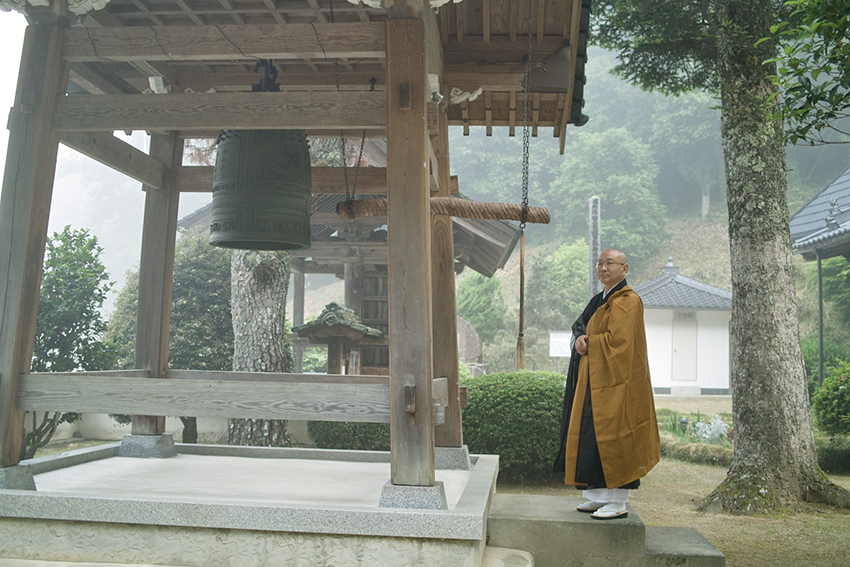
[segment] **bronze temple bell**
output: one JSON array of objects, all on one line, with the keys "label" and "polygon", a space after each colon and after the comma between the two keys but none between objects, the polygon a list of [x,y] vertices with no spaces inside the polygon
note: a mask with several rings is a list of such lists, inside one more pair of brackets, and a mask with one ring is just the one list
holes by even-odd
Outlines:
[{"label": "bronze temple bell", "polygon": [[253,250],[294,250],[310,247],[311,170],[310,156],[305,130],[223,130],[219,135],[214,174],[210,244],[218,247]]}]

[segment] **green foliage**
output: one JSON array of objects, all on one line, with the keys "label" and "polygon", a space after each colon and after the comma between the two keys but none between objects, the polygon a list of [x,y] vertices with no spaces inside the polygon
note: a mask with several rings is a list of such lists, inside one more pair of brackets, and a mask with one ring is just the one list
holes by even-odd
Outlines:
[{"label": "green foliage", "polygon": [[[814,392],[819,378],[819,345],[818,338],[816,335],[807,337],[801,341],[801,348],[805,366],[810,398]],[[850,361],[850,349],[837,344],[825,337],[824,338],[824,375],[828,376],[833,369],[845,361]]]},{"label": "green foliage", "polygon": [[505,329],[505,307],[499,279],[495,277],[487,278],[474,272],[463,278],[457,289],[457,314],[471,324],[483,342],[487,343],[492,342],[499,330]]},{"label": "green foliage", "polygon": [[308,432],[311,439],[315,442],[317,447],[325,449],[366,450],[385,451],[390,450],[390,435],[389,424],[378,423],[326,422],[314,422],[308,422]]},{"label": "green foliage", "polygon": [[322,347],[320,348],[305,348],[303,354],[303,360],[302,367],[304,372],[323,373],[327,371],[327,347]]},{"label": "green foliage", "polygon": [[[67,225],[61,233],[55,233],[47,239],[31,368],[32,372],[66,372],[84,370],[93,371],[113,368],[116,362],[117,350],[115,345],[102,337],[105,326],[100,310],[112,285],[100,257],[103,250],[98,244],[97,238],[86,229],[72,229]],[[30,428],[25,431],[21,454],[22,459],[32,458],[37,450],[49,442],[60,423],[77,421],[80,417],[78,413],[34,412]]]},{"label": "green foliage", "polygon": [[472,453],[500,455],[500,479],[520,482],[552,478],[551,468],[558,449],[559,427],[564,390],[564,375],[546,372],[515,371],[511,373],[493,374],[466,379],[462,384],[468,388],[469,403],[463,411],[464,439]]},{"label": "green foliage", "polygon": [[824,299],[834,304],[838,315],[844,325],[850,325],[850,263],[841,255],[821,261]]},{"label": "green foliage", "polygon": [[847,78],[850,74],[850,5],[844,0],[791,0],[785,4],[795,9],[789,19],[772,26],[771,31],[782,46],[777,57],[769,61],[777,63],[777,71],[773,79],[782,91],[781,109],[777,117],[787,122],[786,139],[793,144],[803,142],[811,144],[831,143],[830,132],[846,136],[850,131],[839,121],[850,116],[850,85]]},{"label": "green foliage", "polygon": [[619,52],[620,62],[614,70],[616,74],[646,89],[678,94],[700,88],[716,91],[719,87],[716,69],[718,55],[716,37],[717,25],[714,2],[710,0],[595,0],[593,7],[596,19],[591,40],[596,44]]},{"label": "green foliage", "polygon": [[232,369],[233,347],[233,330],[231,318],[231,253],[227,250],[210,246],[206,226],[180,232],[175,251],[174,283],[172,293],[171,334],[169,349],[169,367],[202,370],[228,370]]},{"label": "green foliage", "polygon": [[588,229],[588,201],[591,196],[600,196],[602,205],[602,248],[619,248],[629,255],[630,263],[638,265],[660,250],[667,236],[665,207],[659,202],[656,181],[658,170],[655,156],[648,145],[635,138],[624,128],[611,128],[601,133],[581,133],[573,135],[555,181],[555,187],[564,187],[563,193],[565,206],[555,216],[559,218],[558,232],[567,240],[584,237]]},{"label": "green foliage", "polygon": [[[172,294],[171,331],[169,350],[169,366],[173,368],[204,370],[228,370],[232,368],[233,342],[230,301],[230,251],[208,245],[206,230],[201,227],[181,232],[175,248],[175,264]],[[127,280],[116,301],[116,307],[109,320],[108,335],[121,347],[121,368],[132,368],[135,338],[138,297],[138,271],[128,272]]]},{"label": "green foliage", "polygon": [[824,472],[831,474],[841,474],[845,475],[850,474],[850,439],[845,436],[830,437],[824,438],[821,436],[816,435],[815,440],[818,457],[818,464]]},{"label": "green foliage", "polygon": [[828,378],[825,378],[823,385],[815,390],[812,399],[812,407],[816,424],[823,432],[833,435],[845,435],[850,434],[850,362],[842,364],[835,368]]},{"label": "green foliage", "polygon": [[528,279],[526,285],[526,325],[546,331],[571,329],[572,324],[584,308],[588,299],[589,252],[586,240],[580,239],[568,244],[563,244],[550,253],[544,252],[533,257],[530,263]]},{"label": "green foliage", "polygon": [[471,372],[468,366],[464,363],[459,361],[459,379],[461,382],[472,377]]},{"label": "green foliage", "polygon": [[106,295],[113,285],[100,258],[103,249],[98,245],[96,237],[90,235],[87,229],[73,230],[67,225],[61,233],[55,233],[47,241],[38,312],[38,317],[31,369],[35,372],[66,372],[78,370],[99,370],[111,367],[114,362],[114,348],[108,343],[100,340],[105,325],[99,310],[106,299]]}]

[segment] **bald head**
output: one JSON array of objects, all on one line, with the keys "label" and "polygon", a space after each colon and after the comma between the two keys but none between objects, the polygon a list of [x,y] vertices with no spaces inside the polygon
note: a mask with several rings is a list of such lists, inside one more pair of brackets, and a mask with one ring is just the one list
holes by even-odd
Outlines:
[{"label": "bald head", "polygon": [[624,253],[615,249],[607,249],[599,257],[597,265],[597,277],[601,283],[605,286],[606,293],[624,279],[629,267]]}]

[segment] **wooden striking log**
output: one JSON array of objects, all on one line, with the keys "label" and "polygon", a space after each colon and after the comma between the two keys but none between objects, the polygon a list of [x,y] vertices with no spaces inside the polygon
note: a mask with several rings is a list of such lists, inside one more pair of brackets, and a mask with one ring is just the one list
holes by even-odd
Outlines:
[{"label": "wooden striking log", "polygon": [[[430,199],[431,213],[434,214],[465,218],[489,219],[522,221],[522,205],[510,203],[488,203],[449,197],[436,197]],[[337,215],[344,219],[350,219],[371,216],[387,216],[387,199],[363,199],[349,202],[344,201],[337,204]],[[548,224],[551,218],[549,209],[544,207],[528,207],[525,223]]]}]

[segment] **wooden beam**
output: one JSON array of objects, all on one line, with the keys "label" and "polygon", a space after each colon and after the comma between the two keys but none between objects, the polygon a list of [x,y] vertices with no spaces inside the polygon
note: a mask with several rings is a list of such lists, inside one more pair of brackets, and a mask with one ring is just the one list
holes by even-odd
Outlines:
[{"label": "wooden beam", "polygon": [[[178,169],[176,185],[179,192],[212,192],[214,166],[183,166]],[[345,174],[342,167],[313,167],[311,171],[312,185],[311,190],[313,194],[346,194]],[[386,180],[387,173],[386,168],[362,167],[357,174],[356,194],[363,195],[385,195],[387,191]],[[355,173],[354,169],[348,167],[349,190],[353,189],[353,185]]]},{"label": "wooden beam", "polygon": [[[430,262],[421,260],[429,257],[431,234],[428,169],[426,99],[428,87],[425,52],[425,23],[419,19],[388,19],[387,24],[387,78],[388,216],[389,252],[388,263],[390,362],[391,445],[391,482],[398,485],[433,486],[435,481],[434,462],[434,438],[431,389],[432,370],[431,291]],[[404,412],[405,391],[415,387],[415,413]]]},{"label": "wooden beam", "polygon": [[61,143],[115,170],[143,183],[148,187],[158,189],[163,187],[164,164],[109,133],[101,132],[94,133],[82,132],[64,132],[61,137]]},{"label": "wooden beam", "polygon": [[442,82],[450,87],[456,87],[467,92],[472,92],[481,86],[486,90],[502,91],[513,90],[521,90],[524,76],[524,65],[520,62],[500,63],[496,64],[490,63],[473,62],[469,63],[446,64]]},{"label": "wooden beam", "polygon": [[62,96],[57,100],[53,127],[58,131],[173,130],[264,129],[305,129],[310,130],[336,128],[371,129],[383,129],[386,125],[386,96],[383,92],[269,93],[186,93],[151,95]]},{"label": "wooden beam", "polygon": [[89,93],[99,95],[107,94],[114,95],[120,94],[139,93],[139,90],[113,73],[107,71],[98,64],[91,64],[77,63],[70,66],[70,79]]},{"label": "wooden beam", "polygon": [[[146,193],[139,278],[139,293],[134,367],[142,369],[148,369],[153,376],[163,376],[167,367],[170,326],[171,301],[179,196],[174,184],[174,169],[181,163],[183,146],[175,134],[166,136],[156,135],[151,136],[151,157],[163,163],[165,170],[162,187],[158,190],[149,188]],[[137,435],[156,435],[164,432],[165,412],[146,413],[133,416],[132,434]]]},{"label": "wooden beam", "polygon": [[23,375],[17,401],[22,411],[71,411],[83,413],[130,414],[136,412],[157,415],[188,415],[207,417],[309,420],[389,423],[389,385],[377,383],[369,377],[359,383],[346,375],[335,381],[331,375],[320,381],[313,375],[306,375],[309,380],[280,381],[240,379],[176,379],[160,380],[140,378],[114,378],[83,374],[76,376],[31,375]]},{"label": "wooden beam", "polygon": [[9,115],[9,140],[0,201],[0,296],[0,468],[9,467],[19,462],[24,430],[24,413],[16,406],[20,374],[29,371],[33,348],[43,261],[59,140],[59,136],[50,128],[57,96],[66,91],[69,69],[61,58],[63,28],[59,26],[39,25],[26,28],[14,104]]},{"label": "wooden beam", "polygon": [[386,37],[383,23],[347,23],[283,24],[170,26],[133,26],[89,28],[79,27],[68,28],[63,44],[62,56],[69,62],[200,61],[222,61],[268,59],[286,59],[381,58],[385,57]]},{"label": "wooden beam", "polygon": [[[433,376],[446,378],[446,399],[443,424],[435,426],[435,446],[459,447],[463,445],[459,389],[456,296],[455,291],[455,267],[452,218],[444,215],[431,215],[431,259],[433,340]],[[447,115],[443,112],[440,116],[440,130],[438,136],[432,139],[439,166],[440,188],[437,197],[451,197],[450,165]]]}]

